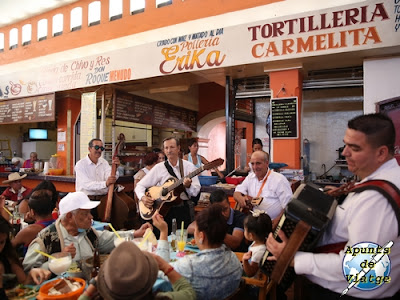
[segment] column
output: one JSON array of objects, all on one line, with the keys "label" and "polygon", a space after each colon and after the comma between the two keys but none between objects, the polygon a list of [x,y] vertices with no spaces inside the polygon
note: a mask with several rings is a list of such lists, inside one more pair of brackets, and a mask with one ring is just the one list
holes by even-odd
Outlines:
[{"label": "column", "polygon": [[273,92],[272,94],[274,99],[279,98],[294,97],[292,96],[298,97],[298,105],[297,109],[298,117],[298,137],[294,139],[273,139],[272,144],[272,156],[270,159],[271,162],[280,162],[288,164],[288,168],[299,169],[301,168],[301,128],[302,120],[301,116],[302,106],[302,78],[301,69],[288,69],[290,70],[275,71],[269,72],[270,80],[270,87]]}]

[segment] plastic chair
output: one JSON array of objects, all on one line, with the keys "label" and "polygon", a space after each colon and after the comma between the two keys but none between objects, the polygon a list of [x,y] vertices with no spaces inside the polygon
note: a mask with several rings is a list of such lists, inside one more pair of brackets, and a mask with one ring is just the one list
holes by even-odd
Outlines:
[{"label": "plastic chair", "polygon": [[[242,276],[242,280],[244,281],[245,285],[250,285],[259,287],[259,294],[258,299],[261,300],[265,300],[268,292],[268,283],[269,279],[268,278],[265,274],[260,271],[258,271],[256,275],[257,276],[251,277],[253,278]],[[235,252],[236,255],[238,259],[242,262],[242,260],[244,253],[242,252]]]}]

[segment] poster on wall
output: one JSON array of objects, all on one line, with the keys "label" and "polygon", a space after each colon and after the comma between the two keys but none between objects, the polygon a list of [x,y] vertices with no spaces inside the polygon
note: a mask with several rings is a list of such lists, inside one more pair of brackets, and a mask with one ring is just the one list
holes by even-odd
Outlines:
[{"label": "poster on wall", "polygon": [[116,91],[116,95],[114,104],[115,110],[115,120],[125,121],[151,125],[159,127],[165,127],[179,129],[187,131],[196,131],[196,125],[197,113],[194,111],[142,97],[120,91]]},{"label": "poster on wall", "polygon": [[392,120],[394,124],[396,133],[395,146],[395,151],[394,156],[399,164],[400,166],[400,97],[396,97],[396,98],[387,99],[382,101],[377,104],[377,111],[383,113],[387,114]]},{"label": "poster on wall", "polygon": [[96,137],[97,129],[97,120],[96,111],[97,113],[96,104],[96,92],[92,92],[90,93],[83,93],[81,97],[81,120],[80,143],[80,159],[84,158],[88,153],[88,144],[90,140]]},{"label": "poster on wall", "polygon": [[271,99],[271,137],[277,139],[293,139],[298,138],[298,97],[291,97],[289,98],[281,98]]},{"label": "poster on wall", "polygon": [[9,101],[0,101],[0,124],[32,123],[35,122],[49,122],[55,120],[55,95],[53,92],[52,94],[8,100]]}]

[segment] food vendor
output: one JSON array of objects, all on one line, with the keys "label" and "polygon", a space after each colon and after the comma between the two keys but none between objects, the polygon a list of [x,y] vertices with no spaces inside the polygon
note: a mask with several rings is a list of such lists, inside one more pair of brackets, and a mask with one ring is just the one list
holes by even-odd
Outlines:
[{"label": "food vendor", "polygon": [[28,159],[24,162],[23,167],[24,168],[29,168],[27,169],[32,168],[30,169],[34,168],[34,162],[38,160],[38,156],[36,152],[31,152],[30,155],[30,159]]}]

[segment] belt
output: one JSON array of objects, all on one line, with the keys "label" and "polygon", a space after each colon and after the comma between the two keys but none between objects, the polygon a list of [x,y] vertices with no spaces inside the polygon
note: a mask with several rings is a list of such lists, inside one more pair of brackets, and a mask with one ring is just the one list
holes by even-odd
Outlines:
[{"label": "belt", "polygon": [[99,201],[106,195],[88,195],[88,198],[93,201]]}]

